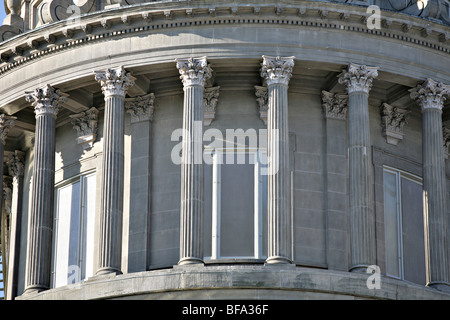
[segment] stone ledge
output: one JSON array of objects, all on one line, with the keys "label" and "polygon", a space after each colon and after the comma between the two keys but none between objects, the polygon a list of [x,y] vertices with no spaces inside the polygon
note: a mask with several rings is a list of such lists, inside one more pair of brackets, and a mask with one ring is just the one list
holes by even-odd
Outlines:
[{"label": "stone ledge", "polygon": [[186,267],[133,273],[104,278],[92,279],[83,282],[41,292],[33,295],[29,294],[17,297],[16,299],[49,300],[132,299],[273,299],[355,299],[432,300],[450,300],[450,295],[430,288],[412,284],[381,276],[381,289],[368,289],[366,284],[369,274],[363,274],[306,268],[302,267],[288,268],[276,268],[276,266],[248,265],[218,265]]}]

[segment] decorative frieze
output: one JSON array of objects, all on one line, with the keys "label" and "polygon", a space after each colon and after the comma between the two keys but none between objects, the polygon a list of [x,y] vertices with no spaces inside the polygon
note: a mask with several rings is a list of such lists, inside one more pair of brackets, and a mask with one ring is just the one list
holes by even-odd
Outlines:
[{"label": "decorative frieze", "polygon": [[215,86],[217,87],[209,87],[205,88],[204,94],[203,97],[204,119],[204,126],[209,126],[211,123],[215,118],[216,109],[218,101],[219,95],[220,86]]},{"label": "decorative frieze", "polygon": [[365,65],[359,65],[352,63],[350,63],[347,70],[343,70],[343,71],[339,76],[339,83],[344,85],[348,91],[348,93],[357,92],[363,92],[368,94],[372,86],[372,82],[378,75],[378,67],[369,67]]},{"label": "decorative frieze", "polygon": [[178,59],[176,61],[176,66],[179,71],[182,82],[184,87],[191,86],[195,85],[205,87],[206,81],[212,77],[212,70],[207,61],[207,57],[202,57],[198,58]]},{"label": "decorative frieze", "polygon": [[99,111],[93,107],[86,111],[74,115],[70,115],[71,121],[73,127],[77,132],[77,143],[81,145],[83,149],[91,148],[96,139],[97,134],[98,120],[98,115]]},{"label": "decorative frieze", "polygon": [[276,56],[278,57],[267,56],[263,56],[263,61],[261,64],[261,69],[260,73],[268,87],[272,84],[281,84],[287,86],[292,75],[294,64],[294,57],[284,57]]},{"label": "decorative frieze", "polygon": [[131,73],[126,71],[123,66],[115,68],[109,68],[105,71],[95,71],[95,80],[100,83],[102,91],[104,95],[105,101],[110,96],[118,96],[125,97],[127,91],[130,87],[134,85],[135,78],[131,75]]},{"label": "decorative frieze", "polygon": [[255,90],[256,100],[258,104],[258,108],[260,117],[263,121],[265,125],[267,125],[268,107],[268,88],[265,86],[254,86]]},{"label": "decorative frieze", "polygon": [[392,106],[386,103],[383,103],[380,108],[381,112],[381,118],[382,122],[383,134],[385,136],[387,143],[391,144],[396,145],[402,140],[404,135],[403,130],[404,125],[407,123],[407,117],[410,112],[408,110]]},{"label": "decorative frieze", "polygon": [[446,99],[445,95],[450,95],[450,85],[439,83],[431,79],[427,79],[426,81],[409,90],[411,98],[417,101],[422,108],[422,112],[428,109],[436,109],[442,111],[444,103]]},{"label": "decorative frieze", "polygon": [[328,91],[322,91],[322,104],[323,110],[325,117],[330,119],[345,120],[346,118],[348,107],[348,95],[344,94],[327,92]]},{"label": "decorative frieze", "polygon": [[32,92],[26,92],[25,98],[27,102],[31,103],[34,108],[36,117],[40,115],[49,115],[56,119],[59,109],[67,100],[68,94],[63,93],[58,89],[53,88],[51,85],[47,84],[45,87],[36,89]]}]

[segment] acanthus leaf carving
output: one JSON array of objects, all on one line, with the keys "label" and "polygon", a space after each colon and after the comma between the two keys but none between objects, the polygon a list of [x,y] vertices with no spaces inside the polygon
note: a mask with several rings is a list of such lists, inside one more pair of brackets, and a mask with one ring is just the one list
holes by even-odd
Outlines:
[{"label": "acanthus leaf carving", "polygon": [[99,111],[93,107],[88,110],[74,115],[70,115],[71,121],[73,127],[77,132],[77,143],[82,145],[83,149],[91,148],[96,139],[98,123],[98,115]]},{"label": "acanthus leaf carving", "polygon": [[204,126],[209,126],[211,123],[215,118],[216,109],[218,101],[219,95],[220,86],[215,86],[217,87],[211,87],[205,88],[204,93],[203,99],[204,117]]},{"label": "acanthus leaf carving", "polygon": [[348,108],[348,95],[344,94],[328,92],[324,90],[322,92],[322,105],[324,113],[326,118],[342,120],[345,120]]},{"label": "acanthus leaf carving", "polygon": [[402,140],[404,135],[403,130],[404,125],[407,124],[407,117],[410,112],[408,110],[392,106],[384,102],[380,107],[382,123],[383,133],[386,139],[387,143],[391,144],[396,145]]},{"label": "acanthus leaf carving", "polygon": [[150,94],[135,97],[133,98],[126,99],[125,103],[125,107],[127,111],[131,116],[131,123],[135,123],[143,121],[152,121],[154,112],[154,103],[155,95],[152,93],[148,93]]},{"label": "acanthus leaf carving", "polygon": [[378,67],[369,67],[365,65],[359,65],[352,63],[350,63],[347,70],[343,70],[339,77],[338,82],[346,87],[349,94],[355,92],[363,92],[368,94],[372,86],[372,82],[378,75]]}]

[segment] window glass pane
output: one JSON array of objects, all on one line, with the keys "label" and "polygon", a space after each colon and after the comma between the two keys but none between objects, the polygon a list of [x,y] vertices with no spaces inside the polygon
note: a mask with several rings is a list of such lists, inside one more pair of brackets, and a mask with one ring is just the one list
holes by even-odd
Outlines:
[{"label": "window glass pane", "polygon": [[94,245],[95,241],[94,237],[95,233],[95,218],[96,196],[96,175],[92,174],[84,178],[84,206],[85,210],[84,223],[85,223],[84,230],[84,249],[84,258],[82,264],[84,267],[84,271],[82,277],[84,279],[90,277],[94,275],[94,264],[93,260],[94,254]]},{"label": "window glass pane", "polygon": [[212,253],[211,254],[212,232],[212,196],[213,198],[212,189],[212,165],[204,163],[204,168],[204,257],[210,257]]},{"label": "window glass pane", "polygon": [[425,255],[424,232],[423,204],[422,191],[422,185],[414,181],[404,178],[401,179],[402,199],[402,219],[403,241],[403,253],[404,279],[415,283],[425,285],[426,281]]},{"label": "window glass pane", "polygon": [[[223,257],[236,257],[240,256],[253,257],[254,253],[254,169],[253,154],[240,154],[238,157],[236,153],[234,164],[225,163],[221,165],[221,213],[220,230],[221,234],[220,249],[220,255]],[[238,164],[238,158],[242,158],[245,155],[245,164]],[[250,163],[250,156],[252,159]]]},{"label": "window glass pane", "polygon": [[384,171],[383,179],[384,187],[384,215],[385,237],[386,265],[386,271],[388,275],[396,277],[401,277],[400,267],[401,267],[399,260],[400,256],[399,235],[398,233],[399,229],[398,221],[397,190],[397,178],[396,174],[390,172]]},{"label": "window glass pane", "polygon": [[[78,245],[74,242],[79,240],[80,201],[80,181],[57,189],[56,198],[57,196],[57,203],[56,214],[57,216],[54,241],[55,239],[54,264],[54,281],[53,286],[55,287],[67,285],[68,281],[68,277],[74,277],[73,268],[70,273],[68,273],[70,265],[78,265]],[[74,225],[72,227],[70,222],[73,221]]]}]

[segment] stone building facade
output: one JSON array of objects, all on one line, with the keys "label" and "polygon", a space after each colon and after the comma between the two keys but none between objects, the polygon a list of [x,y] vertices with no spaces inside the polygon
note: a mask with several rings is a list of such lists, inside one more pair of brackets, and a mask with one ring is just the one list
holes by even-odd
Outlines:
[{"label": "stone building facade", "polygon": [[7,0],[7,17],[0,29],[0,155],[3,171],[2,249],[7,299],[362,299],[450,299],[450,162],[448,158],[450,139],[450,108],[446,99],[450,94],[450,2],[442,0],[414,1],[393,8],[390,1],[203,0],[142,2],[117,0],[73,2],[61,0]]}]

